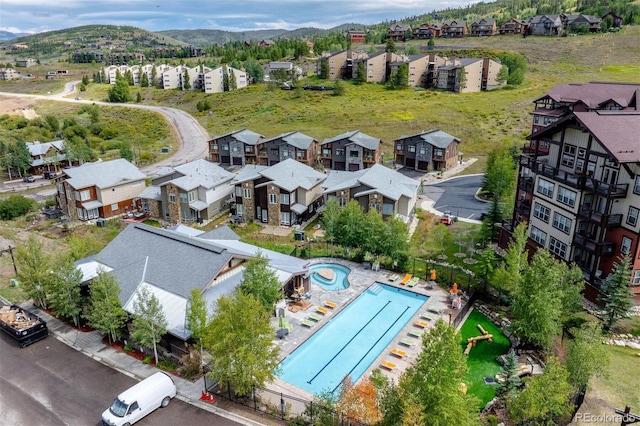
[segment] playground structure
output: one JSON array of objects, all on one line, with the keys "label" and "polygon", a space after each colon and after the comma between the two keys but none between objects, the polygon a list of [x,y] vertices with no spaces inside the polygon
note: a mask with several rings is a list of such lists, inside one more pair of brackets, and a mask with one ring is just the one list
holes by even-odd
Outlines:
[{"label": "playground structure", "polygon": [[492,339],[493,335],[488,333],[482,326],[481,324],[477,324],[478,328],[482,334],[482,335],[476,337],[472,337],[467,339],[468,344],[464,352],[464,356],[468,356],[471,350],[471,348],[475,346],[478,341],[486,340],[490,343],[494,342]]}]

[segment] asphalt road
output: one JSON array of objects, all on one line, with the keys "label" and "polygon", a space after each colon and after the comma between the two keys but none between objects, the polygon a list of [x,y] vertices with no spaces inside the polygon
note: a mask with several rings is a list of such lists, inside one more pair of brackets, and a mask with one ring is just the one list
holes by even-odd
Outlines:
[{"label": "asphalt road", "polygon": [[[27,425],[31,426],[46,425],[99,425],[102,412],[110,406],[116,395],[138,382],[133,379],[105,366],[60,342],[52,336],[22,349],[6,334],[0,332],[0,425]],[[143,425],[198,425],[211,424],[223,426],[239,425],[237,423],[174,398],[167,408],[157,410],[136,424]]]},{"label": "asphalt road", "polygon": [[206,157],[208,152],[207,142],[209,138],[208,132],[190,115],[182,110],[166,107],[127,103],[123,104],[86,100],[77,100],[72,96],[76,91],[75,87],[80,81],[67,83],[63,92],[51,95],[38,95],[0,92],[0,96],[29,98],[34,99],[87,104],[94,104],[112,107],[139,108],[157,112],[164,117],[176,133],[179,143],[179,147],[172,157],[141,169],[142,172],[148,175],[153,175],[163,168],[176,166],[197,159]]},{"label": "asphalt road", "polygon": [[480,215],[487,212],[490,204],[476,199],[475,195],[481,186],[482,179],[482,175],[465,176],[452,178],[440,183],[432,185],[426,185],[424,188],[424,195],[435,202],[433,207],[440,212],[451,211],[452,214],[461,218],[480,220]]}]

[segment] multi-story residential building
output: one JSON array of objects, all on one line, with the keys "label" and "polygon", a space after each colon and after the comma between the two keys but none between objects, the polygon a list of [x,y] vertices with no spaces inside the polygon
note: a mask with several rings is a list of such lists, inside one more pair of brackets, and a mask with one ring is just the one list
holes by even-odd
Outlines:
[{"label": "multi-story residential building", "polygon": [[216,136],[208,142],[209,148],[209,158],[211,162],[226,165],[236,165],[243,166],[247,164],[258,164],[258,146],[264,138],[264,136],[251,131],[247,129],[240,129],[220,136]]},{"label": "multi-story residential building", "polygon": [[441,26],[438,24],[431,24],[423,23],[413,30],[413,39],[431,39],[439,37],[441,34]]},{"label": "multi-story residential building", "polygon": [[366,33],[365,31],[357,30],[351,30],[347,31],[347,41],[353,44],[360,43],[364,43],[366,40]]},{"label": "multi-story residential building", "polygon": [[446,59],[435,54],[429,54],[427,55],[411,55],[407,57],[401,57],[399,61],[390,63],[390,74],[394,73],[402,63],[407,63],[408,69],[408,78],[407,82],[409,87],[424,87],[428,88],[435,87],[437,80],[438,68],[446,64]]},{"label": "multi-story residential building", "polygon": [[76,63],[90,63],[95,62],[99,64],[104,64],[106,59],[106,55],[104,53],[95,51],[75,51],[72,55],[71,62]]},{"label": "multi-story residential building", "polygon": [[387,81],[390,75],[391,69],[391,64],[394,62],[407,62],[408,57],[403,55],[399,55],[395,53],[382,51],[354,61],[351,78],[357,78],[358,68],[360,62],[364,63],[364,67],[366,74],[366,83],[383,83]]},{"label": "multi-story residential building", "polygon": [[145,62],[146,58],[144,54],[135,52],[116,52],[108,55],[108,61],[110,65],[124,65],[132,63],[140,63]]},{"label": "multi-story residential building", "polygon": [[351,50],[338,52],[333,54],[324,52],[318,60],[317,65],[317,73],[321,75],[322,69],[322,62],[327,61],[329,71],[328,74],[328,78],[332,80],[339,78],[344,78],[349,79],[353,78],[354,68],[354,61],[366,58],[369,56],[365,53],[358,53]]},{"label": "multi-story residential building", "polygon": [[544,96],[535,101],[534,119],[550,115],[541,113],[542,109],[557,111],[547,126],[539,127],[540,123],[534,125],[535,132],[528,137],[531,142],[520,158],[519,166],[516,204],[512,221],[503,227],[501,246],[506,246],[511,232],[521,222],[527,223],[529,236],[527,247],[532,251],[545,247],[557,257],[568,262],[575,262],[582,270],[586,281],[585,296],[591,300],[596,301],[604,281],[612,272],[614,263],[625,253],[631,256],[633,268],[631,288],[636,304],[640,305],[640,157],[638,149],[640,129],[640,84],[587,83],[582,85],[562,85],[554,87]]},{"label": "multi-story residential building", "polygon": [[252,165],[247,165],[239,172],[234,180],[235,188],[236,214],[246,221],[257,221],[273,225],[283,225],[288,226],[304,222],[313,217],[324,201],[322,184],[328,176],[292,159],[287,159],[272,166]]},{"label": "multi-story residential building", "polygon": [[579,32],[583,29],[587,32],[591,33],[600,32],[602,24],[602,19],[594,16],[581,14],[567,14],[562,16],[564,28],[569,31],[574,32]]},{"label": "multi-story residential building", "polygon": [[11,80],[13,80],[19,78],[19,76],[17,72],[12,68],[0,68],[0,80],[6,81]]},{"label": "multi-story residential building", "polygon": [[406,41],[407,37],[411,38],[413,31],[410,25],[406,24],[397,24],[388,28],[386,37],[391,40],[403,42]]},{"label": "multi-story residential building", "polygon": [[296,131],[292,131],[267,139],[262,140],[257,146],[258,152],[258,164],[262,165],[271,166],[290,158],[312,167],[316,165],[317,161],[317,153],[318,141],[312,137],[306,135]]},{"label": "multi-story residential building", "polygon": [[166,68],[162,73],[162,87],[165,89],[171,89],[184,88],[185,76],[185,71],[189,68],[182,65],[178,65],[178,66]]},{"label": "multi-story residential building", "polygon": [[356,200],[366,213],[373,208],[385,218],[398,214],[406,223],[414,213],[419,183],[415,180],[403,175],[380,164],[375,164],[370,168],[352,172],[344,171],[330,171],[327,178],[322,184],[325,189],[326,200],[336,200],[342,208],[351,200]]},{"label": "multi-story residential building", "polygon": [[394,149],[395,163],[419,171],[445,171],[455,167],[459,160],[459,146],[461,141],[457,138],[443,131],[436,129],[437,130],[425,131],[418,134],[410,136],[402,136],[394,141]]},{"label": "multi-story residential building", "polygon": [[528,26],[524,21],[515,18],[511,18],[499,25],[498,30],[499,35],[517,35],[526,34]]},{"label": "multi-story residential building", "polygon": [[73,220],[87,220],[101,218],[109,218],[141,209],[134,201],[145,188],[145,175],[136,167],[125,159],[117,159],[117,160],[86,163],[80,166],[64,169],[61,175],[56,181],[57,194],[56,199],[58,207],[63,211]]},{"label": "multi-story residential building", "polygon": [[561,15],[536,15],[536,16],[529,18],[524,21],[528,27],[528,32],[533,35],[561,35],[563,31],[563,19]]},{"label": "multi-story residential building", "polygon": [[[443,89],[461,93],[476,92],[490,90],[504,86],[506,81],[498,81],[498,77],[502,66],[499,62],[486,58],[463,58],[450,60],[445,66],[438,67],[437,83],[436,88]],[[465,77],[461,78],[462,71],[465,73]]]},{"label": "multi-story residential building", "polygon": [[471,27],[470,36],[491,36],[497,33],[496,19],[491,18],[478,18],[480,19],[472,20]]},{"label": "multi-story residential building", "polygon": [[32,174],[40,174],[46,171],[51,171],[56,172],[63,168],[71,165],[66,156],[66,148],[64,140],[58,140],[44,143],[37,141],[31,142],[27,142],[26,145],[32,158],[30,172]]},{"label": "multi-story residential building", "polygon": [[243,88],[248,85],[248,77],[245,71],[237,69],[224,65],[214,69],[209,69],[205,72],[203,77],[204,85],[204,91],[207,93],[220,93],[224,92],[225,86],[225,79],[227,79],[229,90],[232,90],[231,84],[228,82],[231,78],[235,80],[235,90]]},{"label": "multi-story residential building", "polygon": [[172,225],[185,222],[196,222],[201,223],[215,218],[229,208],[234,188],[232,181],[234,174],[225,170],[219,166],[203,159],[199,159],[173,168],[152,180],[151,185],[145,188],[138,196],[142,203],[143,212],[153,218],[164,220]]},{"label": "multi-story residential building", "polygon": [[622,26],[622,24],[623,18],[620,16],[612,12],[609,12],[601,17],[602,22],[603,21],[608,18],[610,17],[611,19],[611,24],[612,28],[618,28]]},{"label": "multi-story residential building", "polygon": [[455,21],[455,20],[448,23],[444,23],[441,28],[441,37],[454,38],[458,38],[467,36],[468,30],[466,21]]},{"label": "multi-story residential building", "polygon": [[381,140],[367,135],[357,130],[356,131],[348,132],[329,139],[326,139],[321,143],[319,157],[320,163],[326,168],[334,170],[342,170],[355,171],[371,167],[380,162],[381,148]]},{"label": "multi-story residential building", "polygon": [[22,58],[16,60],[16,67],[30,67],[38,65],[38,61],[37,59],[29,58]]}]

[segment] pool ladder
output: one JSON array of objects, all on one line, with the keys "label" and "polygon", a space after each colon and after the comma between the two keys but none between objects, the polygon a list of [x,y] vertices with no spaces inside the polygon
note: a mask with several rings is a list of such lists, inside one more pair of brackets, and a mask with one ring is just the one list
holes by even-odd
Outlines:
[{"label": "pool ladder", "polygon": [[376,295],[380,293],[383,289],[378,283],[374,283],[368,290],[372,293]]}]

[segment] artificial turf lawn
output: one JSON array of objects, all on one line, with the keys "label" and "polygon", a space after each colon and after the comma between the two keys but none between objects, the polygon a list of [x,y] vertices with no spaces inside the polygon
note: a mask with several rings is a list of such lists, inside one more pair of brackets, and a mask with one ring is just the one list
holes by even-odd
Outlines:
[{"label": "artificial turf lawn", "polygon": [[493,342],[483,341],[478,341],[469,354],[467,358],[467,363],[469,371],[465,379],[465,382],[469,393],[479,398],[482,407],[494,397],[496,385],[485,385],[483,379],[485,377],[494,377],[500,370],[500,366],[495,359],[501,355],[507,353],[510,347],[510,341],[497,326],[492,323],[489,318],[474,309],[466,320],[460,330],[461,342],[461,352],[467,347],[467,338],[479,336],[482,334],[476,325],[480,324],[488,333],[493,335]]}]

